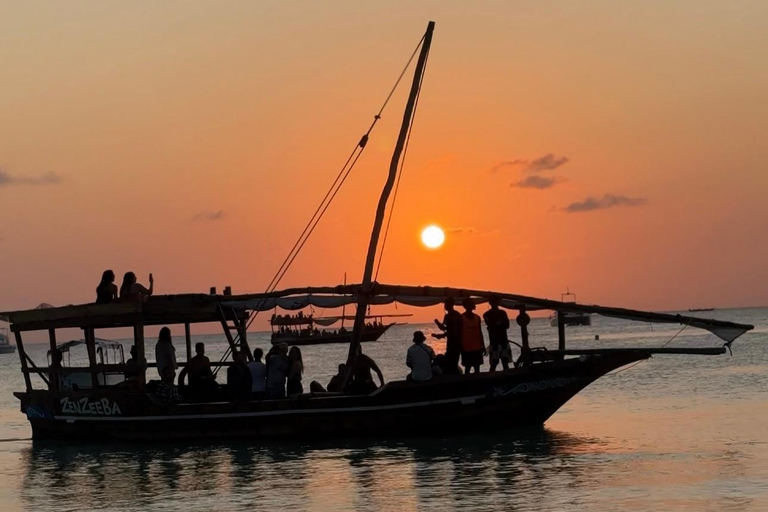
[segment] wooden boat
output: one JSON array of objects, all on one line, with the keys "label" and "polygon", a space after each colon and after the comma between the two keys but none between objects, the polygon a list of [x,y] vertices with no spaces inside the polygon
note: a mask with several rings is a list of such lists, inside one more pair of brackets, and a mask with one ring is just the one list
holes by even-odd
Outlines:
[{"label": "wooden boat", "polygon": [[[316,317],[301,315],[273,315],[270,321],[272,329],[271,340],[272,344],[286,343],[295,346],[342,343],[349,344],[352,339],[352,332],[344,328],[344,321],[355,318],[346,316],[326,317]],[[366,315],[367,322],[362,332],[360,342],[367,342],[377,341],[392,326],[397,322],[384,323],[384,318],[403,317],[413,316],[409,314]],[[332,331],[318,328],[315,326],[329,327],[341,321],[341,329]]]},{"label": "wooden boat", "polygon": [[[557,327],[559,319],[562,317],[563,321],[566,326],[587,326],[591,325],[591,318],[589,314],[581,312],[567,311],[560,312],[553,312],[549,318],[551,327]],[[561,301],[576,303],[576,295],[572,293],[567,288],[567,291],[561,295]]]},{"label": "wooden boat", "polygon": [[[524,347],[516,368],[505,371],[464,376],[446,376],[424,383],[402,381],[390,382],[369,395],[360,396],[326,393],[309,393],[276,400],[228,401],[224,394],[208,402],[161,405],[145,392],[122,385],[103,385],[124,374],[127,365],[101,363],[96,356],[94,332],[132,326],[139,355],[144,353],[144,327],[154,325],[172,325],[213,322],[223,324],[225,334],[233,344],[228,325],[240,326],[259,304],[267,303],[265,310],[299,302],[308,305],[328,298],[353,304],[362,289],[361,285],[286,290],[267,295],[260,294],[227,297],[204,295],[159,296],[142,303],[97,305],[93,304],[7,313],[16,337],[27,390],[15,393],[30,422],[34,438],[115,439],[216,438],[238,436],[359,436],[425,432],[441,435],[456,431],[541,424],[571,398],[594,380],[619,367],[658,354],[724,354],[727,347],[695,348],[566,350],[563,328],[558,351],[529,347],[526,312],[546,309],[587,312],[646,322],[678,323],[706,329],[721,337],[728,344],[753,326],[690,317],[574,304],[496,292],[447,288],[396,286],[374,283],[369,293],[370,300],[380,304],[396,302],[412,306],[437,306],[447,297],[470,297],[479,304],[493,296],[502,297],[502,307],[517,313]],[[33,331],[48,331],[52,350],[56,345],[56,331],[66,328],[83,328],[90,361],[88,367],[38,367],[25,352],[21,334]],[[75,389],[57,389],[49,384],[61,375],[90,373],[92,383]],[[150,362],[142,372],[142,379],[149,378],[148,369],[155,365]],[[186,337],[187,357],[191,351],[191,339]]]},{"label": "wooden boat", "polygon": [[[397,177],[400,158],[407,139],[434,28],[431,21],[422,40],[412,84],[386,184],[379,200],[361,284],[299,288],[244,295],[175,295],[152,297],[145,302],[83,305],[5,313],[16,339],[26,390],[14,393],[30,422],[34,437],[78,440],[121,439],[143,440],[246,437],[252,439],[284,436],[314,438],[341,436],[387,436],[399,433],[435,435],[542,424],[566,402],[592,382],[616,368],[660,354],[724,354],[734,340],[754,326],[732,322],[580,304],[493,291],[379,284],[373,280],[373,269],[387,204]],[[427,382],[392,381],[368,394],[306,393],[279,399],[228,400],[221,390],[199,402],[184,389],[185,401],[164,405],[144,385],[154,364],[146,362],[145,331],[146,326],[184,325],[187,362],[191,355],[190,324],[220,323],[232,351],[241,350],[251,357],[247,339],[248,321],[259,312],[277,309],[294,311],[311,306],[325,308],[357,304],[347,364],[353,363],[360,348],[368,306],[397,303],[417,307],[436,307],[449,297],[460,303],[466,297],[479,304],[493,298],[515,315],[522,339],[521,352],[514,369],[491,373],[437,377]],[[680,324],[706,329],[725,341],[725,346],[698,348],[681,347],[567,350],[564,315],[558,315],[558,350],[531,347],[528,330],[529,312],[542,310],[603,315],[637,321]],[[57,331],[70,328],[82,329],[89,360],[87,367],[38,366],[24,350],[23,334],[35,331],[47,332],[51,350],[58,349]],[[111,386],[109,382],[126,374],[128,365],[101,362],[97,356],[96,332],[132,327],[138,362],[138,377]],[[90,386],[85,382],[76,389],[65,389],[61,376],[85,372],[90,375]],[[230,366],[230,361],[220,361],[216,366]],[[363,148],[368,134],[359,143]]]}]

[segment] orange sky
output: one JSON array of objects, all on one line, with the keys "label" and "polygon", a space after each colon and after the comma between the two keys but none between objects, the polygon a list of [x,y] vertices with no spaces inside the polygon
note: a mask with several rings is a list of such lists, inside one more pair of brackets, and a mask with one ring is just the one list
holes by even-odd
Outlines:
[{"label": "orange sky", "polygon": [[[380,281],[487,288],[556,298],[568,285],[584,301],[651,309],[768,305],[768,215],[765,137],[768,124],[768,50],[764,38],[768,7],[765,2],[418,2],[385,2],[177,2],[14,3],[4,6],[0,21],[0,310],[91,301],[102,270],[135,271],[143,283],[153,271],[158,293],[197,292],[232,284],[235,292],[262,292],[356,141],[366,129],[430,18],[438,23]],[[357,168],[285,279],[283,286],[337,284],[347,271],[350,282],[359,280],[375,207],[399,126],[406,87],[394,97]],[[420,229],[433,222],[449,230],[442,250],[425,251],[418,239]],[[591,197],[591,211],[567,212]],[[550,188],[512,187],[525,180]]]}]

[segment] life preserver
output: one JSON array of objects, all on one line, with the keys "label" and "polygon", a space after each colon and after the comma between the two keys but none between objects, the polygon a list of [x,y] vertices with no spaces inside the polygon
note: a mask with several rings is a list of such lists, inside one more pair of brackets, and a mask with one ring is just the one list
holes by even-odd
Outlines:
[{"label": "life preserver", "polygon": [[482,351],[484,348],[484,342],[481,329],[481,320],[479,316],[473,313],[469,318],[466,314],[461,314],[462,324],[462,334],[461,338],[462,346],[462,351],[467,352]]}]

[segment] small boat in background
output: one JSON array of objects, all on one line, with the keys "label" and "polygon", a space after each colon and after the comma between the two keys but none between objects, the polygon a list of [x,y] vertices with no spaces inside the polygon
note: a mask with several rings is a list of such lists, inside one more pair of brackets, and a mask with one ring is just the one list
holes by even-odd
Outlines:
[{"label": "small boat in background", "polygon": [[[551,327],[558,327],[558,315],[562,315],[564,325],[567,326],[577,326],[575,325],[587,326],[591,325],[591,318],[589,314],[584,312],[566,311],[562,311],[558,312],[553,312],[549,318]],[[576,295],[567,288],[566,292],[561,295],[561,302],[568,303],[572,303],[576,304]]]},{"label": "small boat in background", "polygon": [[0,329],[0,354],[15,353],[16,349],[16,346],[11,344],[7,329]]},{"label": "small boat in background", "polygon": [[[273,330],[271,338],[272,344],[285,343],[298,346],[309,345],[341,343],[347,343],[351,341],[352,333],[344,327],[344,320],[354,320],[354,316],[340,316],[314,317],[300,312],[295,315],[273,315],[270,322]],[[391,327],[397,322],[384,323],[384,318],[413,316],[409,314],[391,314],[389,315],[367,315],[365,320],[372,320],[365,324],[360,341],[367,342],[376,341]],[[328,327],[340,321],[342,326],[337,330],[328,330],[320,329],[316,326]]]},{"label": "small boat in background", "polygon": [[714,311],[714,308],[695,308],[691,309],[688,309],[689,312],[705,312]]}]

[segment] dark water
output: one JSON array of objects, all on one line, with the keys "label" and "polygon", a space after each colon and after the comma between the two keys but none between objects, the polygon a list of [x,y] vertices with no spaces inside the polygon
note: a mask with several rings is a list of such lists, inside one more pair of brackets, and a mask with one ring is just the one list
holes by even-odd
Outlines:
[{"label": "dark water", "polygon": [[[744,309],[701,314],[756,324],[756,329],[735,342],[733,357],[660,356],[594,383],[557,413],[543,428],[441,438],[415,431],[411,437],[326,443],[265,443],[258,439],[219,443],[80,445],[32,442],[27,424],[10,392],[24,388],[15,355],[0,357],[0,384],[6,391],[0,398],[0,497],[2,509],[69,510],[241,510],[246,508],[272,510],[591,510],[602,511],[715,510],[768,511],[768,351],[768,309]],[[629,346],[665,344],[680,329],[596,318],[592,327],[568,329],[571,346]],[[366,351],[380,363],[388,380],[405,376],[404,357],[414,325],[393,328],[380,342],[366,345]],[[306,379],[327,382],[347,349],[343,345],[305,348]],[[680,333],[671,345],[710,346],[720,344],[712,335],[689,328]],[[555,345],[556,330],[540,319],[531,324],[534,344]],[[214,354],[224,349],[219,337],[200,337]],[[34,360],[44,362],[44,346],[32,347]]]}]

